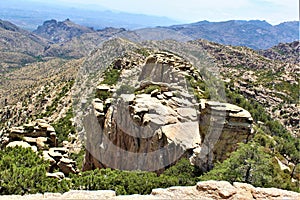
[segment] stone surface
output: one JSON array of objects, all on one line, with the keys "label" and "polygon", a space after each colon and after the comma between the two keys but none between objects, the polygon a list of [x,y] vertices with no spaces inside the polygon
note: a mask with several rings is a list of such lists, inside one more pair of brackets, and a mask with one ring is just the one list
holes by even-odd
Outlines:
[{"label": "stone surface", "polygon": [[70,159],[66,158],[61,158],[57,164],[57,165],[62,172],[67,175],[71,173],[77,173],[76,168],[76,162]]},{"label": "stone surface", "polygon": [[97,87],[98,92],[99,91],[109,91],[110,90],[110,86],[103,84]]},{"label": "stone surface", "polygon": [[18,146],[25,148],[30,148],[35,152],[37,151],[36,147],[32,146],[28,143],[23,141],[12,141],[14,142],[10,142],[6,147],[13,147],[11,148]]},{"label": "stone surface", "polygon": [[220,198],[227,199],[231,197],[235,194],[236,194],[236,188],[226,181],[218,181],[220,182],[212,181],[206,181],[202,182],[198,182],[196,187],[198,191],[206,193],[213,198],[222,197]]},{"label": "stone surface", "polygon": [[274,200],[295,200],[300,198],[300,193],[284,190],[273,188],[256,188],[251,185],[244,183],[239,183],[237,182],[232,185],[228,182],[224,181],[205,181],[201,182],[198,182],[196,186],[176,186],[168,188],[163,189],[161,188],[153,189],[151,195],[124,195],[116,196],[115,192],[110,190],[88,191],[80,191],[72,190],[63,194],[57,193],[51,193],[27,195],[23,196],[19,195],[8,195],[0,196],[0,200],[5,200],[9,199],[16,200],[28,200],[51,199],[55,200],[70,199],[80,199],[84,200],[91,199],[113,199],[117,200],[148,199],[190,199],[213,200],[221,199],[236,200],[267,200],[265,199]]},{"label": "stone surface", "polygon": [[103,107],[104,109],[102,101],[99,99],[94,99],[93,102],[94,109],[99,112],[103,112]]},{"label": "stone surface", "polygon": [[59,179],[64,179],[65,177],[64,173],[60,172],[51,173],[47,172],[46,175],[48,177]]},{"label": "stone surface", "polygon": [[186,149],[190,149],[195,148],[199,143],[200,145],[201,141],[199,131],[199,127],[198,122],[188,122],[184,123],[179,123],[166,125],[161,128],[162,132],[169,140],[173,141],[178,144],[182,145]]},{"label": "stone surface", "polygon": [[211,169],[215,161],[224,161],[227,157],[226,152],[231,152],[236,150],[238,142],[247,142],[253,135],[252,124],[253,120],[250,113],[242,108],[228,103],[223,103],[204,100],[201,100],[200,105],[200,121],[199,125],[202,143],[200,146],[202,150],[198,153],[195,153],[192,158],[192,162],[204,170]]},{"label": "stone surface", "polygon": [[68,192],[67,192],[62,195],[61,198],[64,199],[111,199],[111,198],[116,196],[116,194],[115,192],[110,190],[96,191],[77,191],[73,190]]}]

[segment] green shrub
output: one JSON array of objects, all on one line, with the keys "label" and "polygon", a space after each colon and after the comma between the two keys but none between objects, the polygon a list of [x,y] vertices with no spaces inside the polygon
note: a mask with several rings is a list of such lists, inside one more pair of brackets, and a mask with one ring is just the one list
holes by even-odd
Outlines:
[{"label": "green shrub", "polygon": [[74,160],[79,169],[82,169],[84,161],[85,153],[85,151],[83,147],[78,154],[76,153],[71,153],[70,155],[70,159]]},{"label": "green shrub", "polygon": [[178,179],[178,184],[181,185],[186,186],[191,185],[195,185],[197,181],[197,178],[201,173],[200,169],[195,166],[191,164],[189,160],[185,158],[181,158],[176,164],[165,170],[165,171],[162,176],[175,177]]},{"label": "green shrub", "polygon": [[144,56],[144,57],[148,57],[150,54],[148,50],[144,48],[140,48],[135,51],[135,52]]},{"label": "green shrub", "polygon": [[227,98],[230,103],[235,104],[242,107],[250,112],[255,122],[262,121],[264,124],[261,131],[275,138],[277,144],[274,149],[282,155],[287,155],[294,163],[298,163],[300,160],[300,138],[294,138],[291,134],[279,121],[272,119],[270,115],[266,112],[263,106],[253,99],[247,99],[236,91],[232,91],[228,89],[226,89]]},{"label": "green shrub", "polygon": [[126,94],[134,94],[135,90],[136,89],[132,86],[128,85],[122,85],[117,89],[116,93],[117,95]]},{"label": "green shrub", "polygon": [[56,132],[58,140],[58,144],[61,145],[64,140],[68,141],[69,140],[68,135],[71,134],[75,134],[76,130],[74,126],[73,127],[71,119],[74,117],[72,110],[72,108],[70,108],[67,112],[65,117],[64,117],[60,119],[56,122],[52,124]]},{"label": "green shrub", "polygon": [[121,73],[121,71],[117,69],[114,69],[110,67],[104,72],[104,79],[101,83],[101,84],[114,85],[117,83]]},{"label": "green shrub", "polygon": [[157,177],[155,173],[147,172],[133,172],[116,170],[106,169],[98,169],[91,171],[83,172],[81,176],[72,175],[72,189],[97,190],[114,190],[118,195],[135,194],[149,194],[153,187],[157,186],[157,183],[155,183]]},{"label": "green shrub", "polygon": [[97,169],[90,171],[83,172],[81,176],[71,175],[72,181],[72,189],[97,190],[115,190],[118,195],[139,194],[150,194],[153,188],[164,188],[179,185],[195,185],[199,173],[198,169],[191,165],[187,159],[182,159],[175,165],[166,170],[162,175],[158,176],[153,172],[131,171],[126,171],[106,169]]},{"label": "green shrub", "polygon": [[108,91],[97,91],[95,97],[95,98],[99,98],[100,100],[104,101],[112,96],[112,93]]},{"label": "green shrub", "polygon": [[249,142],[251,143],[245,144],[241,143],[237,151],[233,152],[230,157],[221,163],[217,163],[213,169],[200,177],[199,180],[225,180],[231,182],[243,182],[251,184],[257,187],[273,187],[298,191],[298,187],[293,183],[291,182],[290,175],[281,171],[279,166],[277,162],[270,153],[267,148],[261,146],[254,142]]},{"label": "green shrub", "polygon": [[[190,87],[190,92],[192,92],[197,100],[198,101],[200,101],[200,99],[210,99],[210,92],[206,84],[202,81],[196,81],[194,77],[190,76],[186,76],[186,80],[187,80]],[[196,90],[197,88],[201,89],[203,92],[201,93]]]},{"label": "green shrub", "polygon": [[6,148],[0,151],[0,195],[19,195],[39,193],[50,192],[64,192],[70,189],[66,181],[59,182],[55,179],[46,177],[46,170],[50,164],[43,160],[40,156],[35,153],[29,148],[16,147],[14,148]]},{"label": "green shrub", "polygon": [[160,86],[156,85],[151,85],[149,86],[144,89],[144,93],[147,94],[149,94],[153,91],[157,89],[160,91],[161,91],[161,90]]}]

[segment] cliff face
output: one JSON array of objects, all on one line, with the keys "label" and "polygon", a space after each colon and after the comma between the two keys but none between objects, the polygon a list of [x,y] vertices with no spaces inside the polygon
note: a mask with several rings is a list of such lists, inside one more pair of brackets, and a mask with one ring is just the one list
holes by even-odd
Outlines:
[{"label": "cliff face", "polygon": [[[189,93],[192,89],[185,77],[190,76],[197,80],[202,80],[201,76],[196,68],[183,59],[170,53],[160,52],[151,55],[140,65],[131,66],[129,71],[127,66],[121,64],[126,62],[120,61],[118,67],[122,72],[117,86],[110,86],[102,85],[98,87],[98,92],[116,92],[112,99],[93,99],[94,110],[97,121],[92,114],[86,119],[87,126],[87,151],[84,170],[107,167],[130,170],[143,170],[160,172],[177,161],[182,157],[190,158],[191,162],[201,167],[204,171],[210,169],[216,160],[222,161],[226,158],[225,154],[235,150],[237,142],[246,142],[251,135],[252,118],[248,111],[230,104],[202,100],[199,104],[194,95]],[[120,92],[122,88],[126,88],[130,86],[134,88],[124,90]]]},{"label": "cliff face", "polygon": [[213,162],[218,161],[222,161],[229,157],[228,156],[227,153],[236,150],[238,143],[243,142],[247,142],[251,138],[253,133],[251,127],[253,120],[249,112],[235,105],[227,103],[222,103],[210,101],[202,100],[200,107],[200,117],[199,121],[200,133],[203,141],[199,148],[194,149],[194,154],[191,159],[194,164],[200,167],[205,171],[210,170],[213,165]]}]

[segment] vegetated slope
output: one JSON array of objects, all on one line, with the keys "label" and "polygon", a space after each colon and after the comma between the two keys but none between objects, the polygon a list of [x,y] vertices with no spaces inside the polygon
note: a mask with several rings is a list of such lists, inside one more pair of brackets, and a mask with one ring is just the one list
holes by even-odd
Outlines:
[{"label": "vegetated slope", "polygon": [[83,60],[65,60],[57,58],[49,61],[39,62],[33,63],[21,68],[5,74],[0,78],[1,85],[0,90],[0,103],[1,127],[7,127],[9,123],[13,126],[18,126],[35,119],[45,117],[50,117],[49,122],[52,122],[60,118],[67,110],[71,105],[71,93],[69,93],[70,88],[73,84],[77,71]]},{"label": "vegetated slope", "polygon": [[[295,60],[298,59],[297,55],[294,50],[282,52],[280,59],[276,59],[268,58],[251,49],[244,47],[226,46],[202,40],[192,42],[197,45],[201,45],[216,61],[220,68],[220,72],[231,87],[237,90],[247,98],[253,99],[263,105],[267,112],[275,119],[280,120],[283,125],[295,135],[299,135],[299,106],[299,70],[300,68],[299,63],[295,63]],[[291,46],[288,43],[287,46]]]},{"label": "vegetated slope", "polygon": [[245,46],[255,49],[266,49],[276,45],[281,42],[284,43],[288,42],[292,42],[299,39],[299,21],[281,23],[280,25],[273,26],[265,21],[253,20],[248,21],[238,20],[230,20],[232,21],[218,22],[213,22],[203,21],[195,23],[190,24],[178,25],[170,26],[165,28],[171,29],[177,31],[194,39],[204,39],[226,45]]},{"label": "vegetated slope", "polygon": [[74,37],[77,37],[85,33],[91,33],[95,31],[91,28],[90,28],[76,24],[71,21],[67,18],[66,20],[61,22],[57,22],[56,20],[52,19],[53,20],[46,21],[40,26],[35,30],[32,32],[51,41],[55,43],[66,42],[70,40]]},{"label": "vegetated slope", "polygon": [[19,67],[27,63],[33,62],[37,60],[38,56],[43,53],[44,49],[47,45],[47,41],[46,40],[35,35],[27,31],[21,29],[8,21],[4,21],[0,20],[0,38],[1,36],[0,45],[0,59],[1,57],[0,66],[0,73],[9,69],[7,68],[12,68]]},{"label": "vegetated slope", "polygon": [[[298,191],[299,187],[299,168],[300,156],[299,121],[299,72],[299,63],[286,62],[266,58],[254,50],[244,47],[226,46],[202,40],[192,42],[193,44],[202,46],[215,61],[225,82],[226,88],[227,101],[240,106],[248,110],[252,115],[254,122],[254,137],[245,145],[241,143],[238,150],[230,155],[228,159],[221,163],[217,163],[211,171],[200,177],[201,180],[240,180],[257,185],[273,183],[280,183],[277,187],[294,189]],[[287,52],[286,57],[294,57]],[[264,181],[258,179],[259,176],[264,177]],[[250,176],[246,171],[252,171]],[[278,171],[272,175],[273,170]],[[276,174],[281,175],[280,179]]]}]

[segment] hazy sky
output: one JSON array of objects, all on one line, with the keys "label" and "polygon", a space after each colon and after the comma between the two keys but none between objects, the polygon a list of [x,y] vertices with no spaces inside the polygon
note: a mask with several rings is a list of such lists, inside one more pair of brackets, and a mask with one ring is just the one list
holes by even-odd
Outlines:
[{"label": "hazy sky", "polygon": [[265,20],[273,24],[277,24],[281,22],[299,20],[299,0],[150,0],[84,0],[52,0],[51,3],[58,2],[64,2],[74,6],[83,5],[93,5],[94,8],[101,7],[105,7],[114,10],[161,16],[165,16],[182,21],[189,22],[194,22],[203,20],[214,21],[221,21],[233,19],[240,19],[249,20],[254,19]]}]

